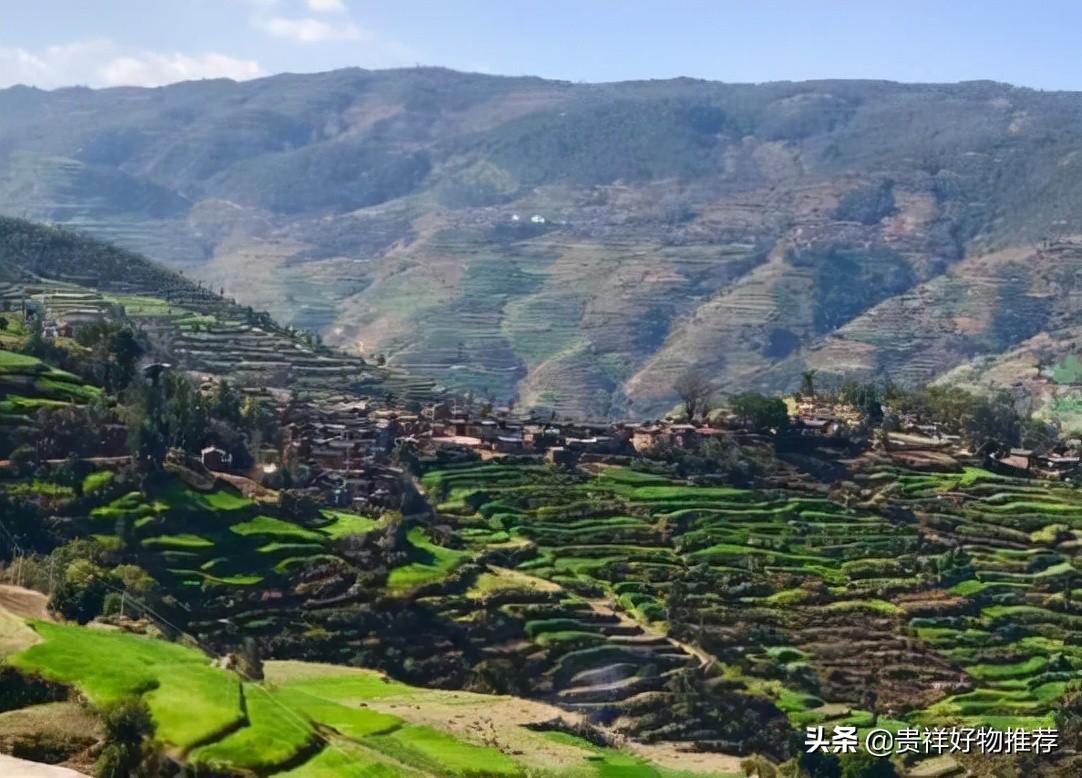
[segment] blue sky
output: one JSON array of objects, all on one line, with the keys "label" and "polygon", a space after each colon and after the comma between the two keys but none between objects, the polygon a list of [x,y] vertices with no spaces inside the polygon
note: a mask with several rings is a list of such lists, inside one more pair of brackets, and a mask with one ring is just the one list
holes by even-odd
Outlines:
[{"label": "blue sky", "polygon": [[733,81],[797,80],[811,78],[883,78],[906,81],[953,81],[984,78],[1047,89],[1082,89],[1082,57],[1078,57],[1078,32],[1082,27],[1082,2],[1054,0],[1036,2],[889,0],[759,0],[755,2],[688,0],[259,0],[0,0],[0,87],[22,82],[48,88],[66,85],[155,85],[185,79],[223,76],[241,79],[284,71],[309,72],[353,65],[378,68],[425,64],[502,74],[529,74],[582,82],[684,76]]}]

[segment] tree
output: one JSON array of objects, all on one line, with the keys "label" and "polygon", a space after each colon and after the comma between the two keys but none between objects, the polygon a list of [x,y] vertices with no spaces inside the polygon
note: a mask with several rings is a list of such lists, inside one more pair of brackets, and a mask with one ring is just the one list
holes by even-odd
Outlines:
[{"label": "tree", "polygon": [[997,443],[1005,446],[1017,445],[1020,439],[1021,421],[1011,396],[1005,392],[1000,392],[990,398],[981,398],[975,401],[965,425],[973,446],[978,447],[987,442]]},{"label": "tree", "polygon": [[872,424],[879,424],[884,418],[882,403],[882,392],[875,383],[865,383],[849,382],[842,387],[841,392],[842,398],[860,412],[866,421]]},{"label": "tree", "polygon": [[800,394],[805,397],[811,398],[815,397],[815,393],[814,378],[818,371],[814,369],[810,369],[802,372]]},{"label": "tree", "polygon": [[747,392],[735,396],[732,401],[732,408],[735,414],[742,419],[744,423],[756,431],[764,431],[772,429],[782,429],[788,426],[789,418],[787,406],[781,398],[768,396],[753,392]]},{"label": "tree", "polygon": [[1027,419],[1022,422],[1020,436],[1021,445],[1025,448],[1033,450],[1039,453],[1045,453],[1052,449],[1058,441],[1059,431],[1056,425],[1033,419]]},{"label": "tree", "polygon": [[116,374],[113,379],[115,388],[123,388],[130,382],[135,370],[135,366],[143,351],[137,340],[133,331],[129,328],[123,328],[112,335],[109,341],[109,351],[116,365]]},{"label": "tree", "polygon": [[100,320],[83,325],[76,331],[75,338],[79,344],[91,350],[94,367],[102,382],[107,388],[118,390],[127,386],[134,374],[136,363],[143,353],[143,349],[132,329],[119,323],[105,320]]},{"label": "tree", "polygon": [[241,421],[242,400],[238,392],[231,387],[227,381],[221,379],[217,386],[211,410],[214,416],[238,426]]},{"label": "tree", "polygon": [[196,452],[202,447],[208,432],[209,415],[204,398],[200,392],[194,388],[186,377],[178,373],[168,372],[163,375],[162,386],[164,398],[163,421],[163,431],[170,446],[182,448],[190,452]]},{"label": "tree", "polygon": [[128,413],[128,432],[127,439],[129,452],[132,458],[132,462],[140,473],[148,474],[158,471],[164,460],[167,448],[166,442],[155,424],[147,417],[138,411]]},{"label": "tree", "polygon": [[7,318],[3,316],[0,316],[0,331],[6,331],[9,323]]},{"label": "tree", "polygon": [[76,558],[67,567],[64,573],[64,579],[54,592],[50,602],[52,608],[67,618],[85,624],[102,613],[107,590],[103,581],[105,573],[104,569],[94,562],[85,558]]},{"label": "tree", "polygon": [[833,754],[821,751],[801,752],[798,758],[798,763],[801,775],[807,778],[840,778],[841,769],[838,757]]},{"label": "tree", "polygon": [[1082,748],[1082,691],[1077,682],[1072,682],[1067,688],[1064,695],[1054,704],[1054,721],[1064,745],[1074,749]]},{"label": "tree", "polygon": [[102,420],[93,418],[88,408],[72,405],[40,408],[35,415],[35,420],[40,431],[37,441],[39,451],[44,458],[58,458],[72,454],[89,453],[96,448],[100,439]]},{"label": "tree", "polygon": [[697,368],[691,367],[684,371],[676,380],[673,385],[674,392],[678,395],[682,402],[689,420],[693,420],[701,415],[705,416],[709,411],[711,407],[714,390],[705,374]]},{"label": "tree", "polygon": [[154,727],[150,712],[145,702],[139,698],[132,697],[120,701],[106,710],[103,717],[105,732],[105,742],[95,767],[97,778],[152,778],[161,774],[162,760],[160,747],[152,738]]}]

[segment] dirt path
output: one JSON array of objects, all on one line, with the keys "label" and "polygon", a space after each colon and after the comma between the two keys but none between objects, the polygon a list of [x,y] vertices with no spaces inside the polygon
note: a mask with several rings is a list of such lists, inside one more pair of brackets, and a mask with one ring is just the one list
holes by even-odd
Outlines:
[{"label": "dirt path", "polygon": [[20,617],[52,621],[47,609],[48,598],[45,594],[26,588],[12,585],[0,584],[0,607]]},{"label": "dirt path", "polygon": [[0,776],[7,778],[86,778],[85,774],[65,768],[28,761],[0,754]]},{"label": "dirt path", "polygon": [[[409,696],[368,700],[366,707],[397,716],[411,722],[449,731],[466,740],[496,748],[535,767],[568,769],[581,763],[582,753],[579,748],[542,740],[519,728],[527,725],[561,719],[571,724],[582,722],[583,716],[545,703],[520,698],[479,695],[462,692],[439,692],[426,695],[423,702]],[[623,750],[644,758],[657,765],[674,771],[696,773],[741,773],[739,757],[723,753],[687,751],[672,743],[644,744],[599,727]]]},{"label": "dirt path", "polygon": [[700,664],[700,669],[704,669],[716,661],[715,657],[703,650],[693,645],[685,643],[669,636],[665,632],[632,619],[623,612],[612,607],[607,600],[592,600],[588,602],[595,612],[604,616],[615,616],[621,624],[636,626],[646,634],[663,638],[680,650],[696,657]]},{"label": "dirt path", "polygon": [[[722,773],[742,773],[739,756],[715,752],[701,752],[686,750],[681,744],[672,742],[644,743],[620,736],[610,731],[619,746],[626,750],[641,756],[662,767],[679,771]],[[634,620],[604,600],[591,600],[589,604],[594,611],[604,616],[615,616],[621,624],[638,626],[646,635],[664,638],[675,647],[697,658],[702,670],[717,661],[715,657],[702,649],[675,639],[661,631]]]}]

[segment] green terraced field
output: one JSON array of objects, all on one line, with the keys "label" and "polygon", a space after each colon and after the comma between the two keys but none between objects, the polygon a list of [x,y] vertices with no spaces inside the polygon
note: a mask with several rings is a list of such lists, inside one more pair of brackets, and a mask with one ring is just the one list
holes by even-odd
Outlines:
[{"label": "green terraced field", "polygon": [[[474,548],[492,550],[514,539],[530,543],[535,552],[520,557],[516,570],[560,585],[584,598],[604,598],[636,621],[701,646],[718,660],[715,671],[776,702],[796,725],[850,721],[945,723],[1038,726],[1050,724],[1052,706],[1069,681],[1082,678],[1082,651],[1072,637],[1082,626],[1082,605],[1074,603],[1078,587],[1077,540],[1082,538],[1082,492],[1067,485],[1011,479],[970,466],[960,473],[929,474],[901,470],[872,463],[856,475],[867,499],[845,506],[814,494],[778,489],[759,491],[685,485],[651,474],[611,467],[594,476],[499,464],[478,464],[428,471],[423,483],[444,514],[454,516]],[[540,642],[578,650],[604,642],[556,609],[525,624],[527,633]]]},{"label": "green terraced field", "polygon": [[88,385],[76,376],[48,365],[35,357],[0,349],[0,407],[0,414],[25,414],[45,406],[71,403],[82,404],[90,402],[101,397],[101,389]]},{"label": "green terraced field", "polygon": [[[146,492],[124,492],[99,473],[85,480],[83,491],[105,495],[64,527],[75,536],[91,535],[113,554],[131,554],[160,587],[186,605],[168,613],[194,635],[224,650],[249,635],[269,646],[269,654],[384,667],[410,682],[505,690],[601,720],[618,721],[618,731],[636,738],[702,742],[704,725],[720,731],[708,746],[724,753],[757,750],[756,733],[811,724],[1045,726],[1068,684],[1082,676],[1082,609],[1076,557],[1082,535],[1082,493],[1068,484],[1012,479],[972,467],[952,473],[910,472],[870,455],[853,465],[852,485],[835,499],[796,483],[753,489],[692,485],[664,475],[614,466],[586,472],[499,461],[428,469],[421,482],[438,515],[431,521],[388,514],[379,519],[330,510],[299,524],[226,488],[200,493],[173,479],[158,480]],[[172,743],[206,765],[238,765],[260,772],[339,769],[345,753],[376,770],[432,770],[436,752],[451,776],[485,743],[451,744],[437,720],[411,720],[405,709],[373,708],[375,701],[414,694],[397,684],[322,670],[279,678],[274,685],[237,685],[228,694],[201,689],[212,677],[194,665],[183,684],[160,682],[151,657],[115,692],[77,663],[69,663],[92,700],[143,692]],[[710,700],[722,714],[708,723],[674,720],[682,687],[693,676],[723,692]],[[188,685],[218,703],[191,732],[170,723],[168,711]],[[54,672],[49,638],[15,659]],[[492,758],[492,775],[518,775],[523,763]],[[27,480],[4,485],[44,493],[57,485]],[[327,727],[344,739],[340,753],[319,739]],[[230,705],[245,711],[247,726],[237,728]],[[285,721],[275,700],[301,717]],[[264,746],[268,731],[286,733]]]},{"label": "green terraced field", "polygon": [[6,661],[20,669],[77,687],[95,706],[106,706],[133,695],[145,696],[162,739],[180,748],[186,748],[229,729],[243,719],[240,685],[236,677],[213,669],[207,657],[198,652],[176,644],[114,632],[36,622],[32,626],[44,641]]},{"label": "green terraced field", "polygon": [[433,544],[421,529],[412,529],[407,538],[413,550],[411,555],[417,560],[391,570],[388,579],[388,586],[393,591],[408,590],[439,581],[446,577],[460,564],[468,558],[467,554]]},{"label": "green terraced field", "polygon": [[7,657],[6,662],[20,670],[76,687],[97,708],[131,697],[144,697],[152,713],[156,736],[169,752],[194,764],[220,770],[250,770],[258,774],[314,778],[325,776],[433,776],[485,778],[605,778],[622,774],[661,778],[722,777],[721,773],[689,773],[655,768],[646,759],[609,748],[600,748],[566,735],[530,731],[519,724],[505,724],[495,740],[484,740],[464,727],[434,726],[429,719],[479,721],[494,711],[518,709],[514,698],[431,691],[395,683],[372,671],[296,662],[270,662],[265,682],[243,682],[233,673],[213,667],[208,656],[193,648],[116,631],[34,622],[29,625],[42,641]]}]

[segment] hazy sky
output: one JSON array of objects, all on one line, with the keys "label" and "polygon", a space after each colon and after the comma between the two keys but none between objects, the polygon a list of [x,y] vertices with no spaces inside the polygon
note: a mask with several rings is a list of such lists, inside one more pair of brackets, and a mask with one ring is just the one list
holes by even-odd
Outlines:
[{"label": "hazy sky", "polygon": [[596,81],[687,76],[733,81],[757,81],[835,77],[884,78],[907,81],[953,81],[983,78],[1048,89],[1082,89],[1082,62],[1078,45],[1082,8],[1080,0],[984,0],[801,0],[742,2],[731,0],[509,0],[0,0],[0,87],[23,82],[49,88],[64,85],[161,84],[184,79],[224,76],[240,79],[284,71],[308,72],[352,65],[379,68],[425,64],[501,74],[530,74],[571,80]]}]

